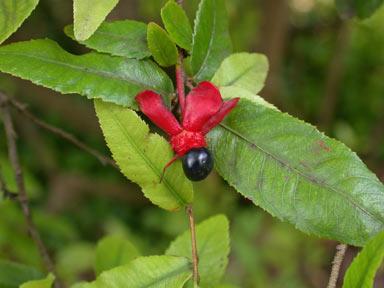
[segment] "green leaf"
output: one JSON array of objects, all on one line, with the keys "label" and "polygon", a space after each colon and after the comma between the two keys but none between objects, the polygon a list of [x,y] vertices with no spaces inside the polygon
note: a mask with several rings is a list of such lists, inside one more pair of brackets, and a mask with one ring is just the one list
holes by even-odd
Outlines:
[{"label": "green leaf", "polygon": [[191,50],[192,46],[192,29],[186,14],[184,10],[174,1],[170,1],[161,9],[161,17],[166,29],[171,37],[175,42],[179,46],[187,50]]},{"label": "green leaf", "polygon": [[380,266],[383,260],[384,254],[384,231],[382,231],[373,238],[363,249],[357,256],[349,267],[345,275],[344,280],[343,288],[369,288],[373,287],[374,279],[376,272]]},{"label": "green leaf", "polygon": [[343,144],[333,139],[327,137],[312,126],[289,115],[254,103],[242,98],[238,105],[224,120],[220,125],[208,134],[210,148],[215,158],[216,169],[236,190],[259,206],[280,219],[291,223],[304,232],[354,245],[364,245],[373,237],[384,228],[384,186],[377,178],[352,151]]},{"label": "green leaf", "polygon": [[148,24],[147,31],[147,37],[148,45],[153,57],[158,64],[165,67],[168,67],[176,64],[178,56],[177,48],[175,44],[169,36],[166,31],[156,24],[152,22]]},{"label": "green leaf", "polygon": [[[89,98],[100,98],[105,101],[131,107],[138,108],[134,98],[142,89],[150,89],[163,95],[169,95],[173,90],[173,85],[171,80],[156,64],[149,60],[128,59],[120,57],[113,57],[105,54],[91,53],[80,56],[72,55],[64,50],[52,40],[45,39],[20,42],[0,47],[0,71],[29,80],[38,85],[50,88],[61,93],[78,93]],[[169,103],[168,97],[164,97],[165,102]]]},{"label": "green leaf", "polygon": [[74,16],[74,33],[76,40],[83,41],[89,38],[97,29],[104,20],[105,18],[116,5],[119,0],[74,0],[73,4]]},{"label": "green leaf", "polygon": [[220,87],[233,86],[243,88],[255,94],[257,94],[263,88],[268,70],[268,60],[263,54],[237,53],[231,55],[224,60],[212,79],[211,82]]},{"label": "green leaf", "polygon": [[73,285],[70,286],[70,288],[82,288],[83,286],[84,285],[88,283],[84,281],[80,282],[78,282],[73,284]]},{"label": "green leaf", "polygon": [[220,65],[223,59],[231,53],[231,43],[228,28],[228,22],[226,9],[224,0],[202,0],[197,13],[195,21],[195,30],[193,36],[193,40],[191,56],[191,69],[197,83],[206,80],[210,80]]},{"label": "green leaf", "polygon": [[20,288],[51,288],[55,278],[51,272],[45,279],[39,280],[29,281],[21,285]]},{"label": "green leaf", "polygon": [[[147,43],[147,26],[145,23],[129,20],[119,21],[111,23],[103,22],[91,37],[84,41],[78,42],[89,48],[101,52],[110,54],[116,56],[120,56],[128,58],[142,59],[151,56]],[[64,30],[67,36],[75,40],[73,29],[73,25],[67,25]]]},{"label": "green leaf", "polygon": [[370,16],[383,4],[384,0],[336,0],[336,6],[338,11],[343,18],[350,18],[356,16],[360,18],[366,18]]},{"label": "green leaf", "polygon": [[85,284],[82,288],[108,288],[125,287],[136,288],[147,287],[158,288],[162,287],[173,288],[183,287],[184,283],[192,276],[192,270],[190,262],[186,258],[180,257],[164,256],[158,256],[140,257],[132,261],[127,264],[102,273],[97,280],[89,284]]},{"label": "green leaf", "polygon": [[193,192],[191,182],[187,180],[182,170],[181,162],[177,161],[168,168],[162,182],[159,182],[164,166],[175,156],[168,142],[162,137],[156,134],[149,133],[149,128],[145,123],[135,112],[124,107],[99,101],[95,101],[96,111],[107,143],[113,155],[123,174],[130,180],[140,185],[145,196],[150,199],[153,203],[167,210],[177,210],[190,204],[193,200]]},{"label": "green leaf", "polygon": [[76,276],[87,272],[92,270],[94,261],[95,252],[95,248],[93,244],[88,242],[76,241],[72,241],[60,250],[55,257],[55,266],[60,273],[63,278],[70,282],[77,280]]},{"label": "green leaf", "polygon": [[38,4],[39,0],[22,0],[24,1],[16,0],[1,0],[0,7],[0,44],[5,41],[8,37],[18,29],[27,17],[28,17]]},{"label": "green leaf", "polygon": [[0,288],[18,288],[21,284],[31,280],[36,280],[44,278],[45,276],[43,273],[31,267],[24,265],[3,260],[0,260]]},{"label": "green leaf", "polygon": [[246,99],[251,101],[257,104],[265,106],[272,109],[278,110],[274,105],[266,101],[261,97],[252,93],[245,89],[233,86],[228,86],[226,87],[221,87],[219,88],[221,95],[223,99],[228,100],[236,98]]},{"label": "green leaf", "polygon": [[129,262],[140,255],[138,251],[131,242],[123,238],[116,236],[110,236],[102,239],[98,244],[96,249],[95,270],[96,274],[98,275],[105,271],[112,269],[112,268],[120,266]]},{"label": "green leaf", "polygon": [[[199,259],[199,264],[198,264],[200,280],[200,285],[204,287],[218,284],[224,273],[228,262],[229,246],[229,223],[227,219],[224,215],[218,215],[207,220],[196,226],[196,241]],[[165,254],[169,255],[182,256],[192,259],[191,240],[190,231],[186,231],[173,242],[167,250]]]}]

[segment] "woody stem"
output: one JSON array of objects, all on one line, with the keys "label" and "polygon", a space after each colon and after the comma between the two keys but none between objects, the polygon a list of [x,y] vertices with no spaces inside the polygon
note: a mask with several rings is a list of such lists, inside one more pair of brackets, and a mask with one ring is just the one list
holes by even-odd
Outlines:
[{"label": "woody stem", "polygon": [[185,91],[184,93],[184,80],[183,61],[183,57],[182,53],[179,48],[179,50],[178,61],[176,67],[176,80],[178,93],[179,105],[181,111],[181,115],[184,115]]},{"label": "woody stem", "polygon": [[198,262],[199,262],[197,249],[196,242],[195,228],[194,219],[193,206],[191,205],[187,207],[186,210],[189,215],[190,224],[191,238],[192,247],[193,265],[193,278],[195,283],[199,284],[199,280],[198,267]]},{"label": "woody stem", "polygon": [[[194,222],[193,203],[186,208],[186,210],[189,216],[190,227],[191,237],[192,250],[193,264],[193,277],[194,283],[198,285],[200,281],[198,270],[198,264],[199,260],[198,255],[196,241],[195,226]],[[184,115],[185,95],[184,87],[185,79],[183,64],[183,55],[182,50],[178,47],[178,59],[176,67],[176,78],[178,93],[179,100],[179,104],[182,116]],[[177,0],[177,3],[182,7],[183,0]]]}]

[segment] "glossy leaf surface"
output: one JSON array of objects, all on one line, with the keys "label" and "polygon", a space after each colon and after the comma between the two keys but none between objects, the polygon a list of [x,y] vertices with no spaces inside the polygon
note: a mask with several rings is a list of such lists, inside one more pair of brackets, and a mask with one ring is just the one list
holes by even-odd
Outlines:
[{"label": "glossy leaf surface", "polygon": [[229,86],[225,87],[220,87],[220,91],[221,95],[224,100],[228,100],[233,99],[238,97],[240,98],[249,100],[257,104],[265,106],[269,108],[278,110],[274,105],[266,101],[261,97],[252,93],[248,90],[246,90],[242,88],[234,86]]},{"label": "glossy leaf surface", "polygon": [[208,135],[210,148],[215,157],[216,169],[235,189],[254,203],[280,219],[291,223],[304,232],[354,245],[364,245],[373,237],[384,228],[384,186],[355,154],[342,143],[327,137],[312,126],[289,115],[246,100],[242,98],[236,108],[225,118],[223,122]]},{"label": "glossy leaf surface", "polygon": [[349,267],[345,275],[344,281],[343,288],[369,288],[373,287],[374,279],[375,275],[383,260],[384,254],[384,231],[382,231],[366,245],[363,249],[357,256]]},{"label": "glossy leaf surface", "polygon": [[177,49],[175,44],[169,36],[165,30],[164,30],[158,25],[152,22],[148,24],[147,33],[147,39],[149,47],[153,57],[158,64],[165,67],[168,67],[176,64],[178,55]]},{"label": "glossy leaf surface", "polygon": [[[100,98],[107,102],[111,102],[130,107],[137,108],[134,98],[142,89],[150,89],[162,95],[167,95],[173,91],[173,85],[171,80],[159,67],[149,60],[128,59],[120,57],[113,57],[105,54],[91,53],[80,56],[72,55],[64,50],[52,40],[45,39],[20,42],[0,47],[0,71],[29,80],[38,85],[50,88],[61,93],[78,93],[89,98]],[[168,102],[168,97],[163,98]]]},{"label": "glossy leaf surface", "polygon": [[8,37],[18,29],[27,17],[28,17],[38,4],[39,0],[1,0],[0,5],[0,44],[5,41]]},{"label": "glossy leaf surface", "polygon": [[[101,52],[110,54],[116,56],[120,56],[130,58],[142,59],[151,55],[147,43],[147,26],[145,23],[129,20],[119,21],[111,23],[104,22],[100,26],[93,34],[91,37],[84,41],[78,42],[89,48]],[[65,27],[65,33],[71,38],[75,40],[73,29],[73,25],[69,25]]]},{"label": "glossy leaf surface", "polygon": [[192,29],[186,14],[184,10],[174,1],[169,1],[164,7],[161,11],[161,17],[166,29],[171,37],[175,42],[179,46],[187,50],[191,50],[192,44]]},{"label": "glossy leaf surface", "polygon": [[55,277],[51,274],[49,274],[46,278],[41,280],[37,280],[29,281],[21,285],[20,288],[51,288],[53,284]]},{"label": "glossy leaf surface", "polygon": [[83,41],[87,39],[96,31],[99,26],[104,20],[111,10],[115,7],[119,0],[73,0],[74,20],[74,30],[75,38],[80,41]]},{"label": "glossy leaf surface", "polygon": [[222,62],[231,52],[231,43],[228,30],[228,22],[226,9],[224,0],[202,0],[200,4],[199,9],[196,16],[191,55],[191,69],[196,83],[206,80],[210,80]]},{"label": "glossy leaf surface", "polygon": [[193,195],[192,186],[183,173],[180,160],[169,167],[161,184],[159,182],[164,166],[175,156],[168,142],[162,137],[156,134],[149,133],[149,128],[143,120],[133,111],[118,105],[103,102],[99,100],[95,102],[96,111],[107,143],[114,157],[122,172],[127,178],[136,183],[142,188],[144,194],[148,198],[155,204],[167,210],[177,210],[190,204],[193,200]]},{"label": "glossy leaf surface", "polygon": [[[196,226],[196,240],[199,259],[199,265],[200,287],[211,287],[218,284],[224,273],[228,263],[229,245],[229,223],[227,219],[224,215],[218,215],[207,220]],[[170,255],[183,256],[192,259],[191,240],[190,231],[186,231],[173,242],[167,250],[165,254]]]},{"label": "glossy leaf surface", "polygon": [[260,92],[264,85],[268,70],[268,60],[263,54],[249,53],[237,53],[231,55],[224,60],[212,79],[212,83],[221,87],[232,86],[242,88],[248,90],[253,93],[256,94]]},{"label": "glossy leaf surface", "polygon": [[143,287],[154,288],[181,288],[184,284],[192,275],[192,270],[190,262],[186,258],[182,257],[164,256],[158,256],[140,257],[126,265],[121,266],[105,272],[100,275],[97,280],[91,283],[83,285],[82,288],[113,288],[122,287],[139,288]]},{"label": "glossy leaf surface", "polygon": [[114,236],[110,236],[102,239],[98,244],[96,249],[95,262],[95,269],[96,275],[100,275],[103,272],[111,269],[128,263],[132,260],[140,255],[139,251],[135,247],[131,242],[126,239],[120,237]]}]

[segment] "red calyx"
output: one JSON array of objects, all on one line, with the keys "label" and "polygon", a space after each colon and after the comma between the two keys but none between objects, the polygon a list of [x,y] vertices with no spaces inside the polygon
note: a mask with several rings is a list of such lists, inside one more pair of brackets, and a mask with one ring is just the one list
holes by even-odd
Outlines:
[{"label": "red calyx", "polygon": [[224,102],[217,87],[208,81],[204,81],[199,84],[187,95],[183,109],[183,115],[182,124],[181,126],[174,116],[164,104],[160,96],[154,92],[149,90],[144,90],[136,96],[136,100],[139,104],[141,110],[145,115],[149,117],[152,122],[165,131],[171,138],[170,142],[174,151],[181,157],[189,150],[193,148],[203,147],[207,145],[204,136],[212,129],[219,124],[230,111],[237,105],[239,98]]}]

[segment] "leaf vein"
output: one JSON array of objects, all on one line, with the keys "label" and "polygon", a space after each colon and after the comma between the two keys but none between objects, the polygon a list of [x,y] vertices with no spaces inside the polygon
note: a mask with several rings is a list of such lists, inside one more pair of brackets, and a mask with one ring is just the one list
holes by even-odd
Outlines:
[{"label": "leaf vein", "polygon": [[[155,174],[160,178],[161,174],[156,167],[154,167],[153,163],[149,160],[143,151],[138,147],[136,143],[129,134],[125,127],[122,125],[118,118],[112,110],[110,110],[112,116],[117,125],[119,126],[128,140],[134,148],[140,155]],[[187,204],[178,194],[175,190],[173,186],[169,183],[166,177],[164,177],[162,183],[164,183],[164,185],[166,185],[173,195],[179,202],[182,206],[186,206]]]},{"label": "leaf vein", "polygon": [[317,179],[310,176],[300,171],[293,167],[288,163],[280,159],[261,147],[256,143],[250,140],[246,137],[223,123],[220,123],[219,125],[237,137],[248,143],[253,145],[260,151],[269,157],[285,166],[292,171],[298,175],[304,178],[308,181],[318,186],[337,193],[342,196],[347,200],[351,202],[355,207],[374,220],[380,223],[384,226],[384,221],[378,218],[372,214],[363,207],[356,201],[344,192],[329,185],[323,182],[323,183],[319,182]]}]

